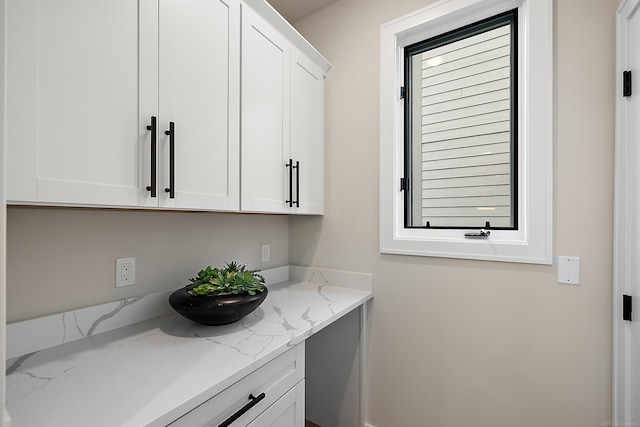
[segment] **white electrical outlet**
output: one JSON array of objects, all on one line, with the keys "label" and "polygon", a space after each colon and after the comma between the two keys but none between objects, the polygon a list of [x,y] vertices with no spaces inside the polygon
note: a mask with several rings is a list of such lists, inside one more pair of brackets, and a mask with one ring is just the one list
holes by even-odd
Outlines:
[{"label": "white electrical outlet", "polygon": [[136,282],[136,257],[130,258],[124,258],[116,259],[115,284],[116,287],[120,287],[134,285]]},{"label": "white electrical outlet", "polygon": [[261,251],[261,258],[263,263],[269,262],[270,260],[270,244],[266,243],[268,244],[262,244]]}]

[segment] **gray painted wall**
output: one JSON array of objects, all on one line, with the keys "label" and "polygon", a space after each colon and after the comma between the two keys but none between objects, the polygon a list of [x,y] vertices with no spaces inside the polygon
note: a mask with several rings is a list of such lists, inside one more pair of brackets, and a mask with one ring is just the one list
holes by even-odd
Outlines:
[{"label": "gray painted wall", "polygon": [[290,218],[290,263],[375,273],[375,294],[372,306],[367,373],[367,421],[376,427],[422,426],[529,427],[599,427],[611,419],[613,160],[614,149],[615,15],[618,0],[556,0],[555,39],[554,254],[581,257],[581,286],[558,285],[557,266],[548,266],[379,254],[379,51],[380,25],[429,4],[431,0],[341,0],[296,23],[297,27],[333,65],[326,79],[326,194],[324,218]]},{"label": "gray painted wall", "polygon": [[[290,263],[375,273],[376,291],[372,309],[367,372],[367,421],[377,427],[432,425],[448,427],[471,425],[479,427],[522,426],[597,427],[611,419],[612,267],[614,103],[614,15],[618,0],[560,0],[556,1],[555,79],[556,83],[554,192],[555,254],[582,257],[581,286],[558,285],[556,267],[462,260],[383,255],[378,252],[378,183],[379,25],[428,4],[431,0],[341,0],[295,24],[333,65],[326,81],[326,200],[324,217],[291,217],[228,214],[9,208],[8,215],[7,254],[7,309],[10,322],[181,285],[200,266],[236,257],[255,269]],[[115,257],[137,256],[139,286],[117,290],[112,286]],[[272,263],[259,264],[260,243],[272,243]],[[67,274],[69,267],[77,268],[78,274]]]},{"label": "gray painted wall", "polygon": [[[209,265],[215,266],[231,260],[238,260],[251,269],[261,269],[288,264],[288,221],[286,216],[217,213],[35,208],[8,208],[7,255],[7,316],[9,322],[13,322],[107,302],[161,290],[176,288],[186,284],[200,269]],[[115,258],[136,257],[137,285],[115,289]],[[262,264],[261,259],[261,243],[271,243],[271,262]]]}]

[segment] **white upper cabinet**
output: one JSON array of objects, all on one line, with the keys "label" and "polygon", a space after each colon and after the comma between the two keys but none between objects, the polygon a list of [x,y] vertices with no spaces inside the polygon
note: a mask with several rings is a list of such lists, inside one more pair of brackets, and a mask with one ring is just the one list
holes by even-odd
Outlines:
[{"label": "white upper cabinet", "polygon": [[323,207],[323,81],[330,65],[296,31],[263,0],[7,0],[7,198],[9,203],[75,206],[140,207],[159,209],[213,210],[321,214]]},{"label": "white upper cabinet", "polygon": [[157,111],[157,38],[157,2],[120,0],[8,0],[7,5],[7,118],[8,202],[39,202],[136,206],[139,202],[139,160],[142,148],[149,138],[145,121]]},{"label": "white upper cabinet", "polygon": [[[76,205],[169,207],[174,208],[235,210],[239,208],[238,140],[239,112],[237,96],[239,89],[239,4],[237,0],[8,0],[8,17],[8,198],[10,202]],[[174,125],[174,150],[171,156],[169,131],[171,121]]]},{"label": "white upper cabinet", "polygon": [[289,72],[290,50],[288,41],[274,28],[250,8],[243,6],[242,23],[242,164],[242,197],[241,206],[243,210],[278,213],[288,212],[285,203],[285,159],[288,155],[289,134],[287,129],[290,104],[286,101],[289,94]]},{"label": "white upper cabinet", "polygon": [[278,213],[323,214],[324,149],[323,128],[323,99],[324,77],[330,65],[289,26],[259,1],[248,1],[242,5],[242,105],[241,207],[242,211]]},{"label": "white upper cabinet", "polygon": [[293,197],[296,202],[294,213],[309,214],[323,214],[324,186],[324,128],[323,124],[324,110],[324,73],[322,69],[299,51],[295,48],[292,52],[291,71],[290,155],[295,167],[294,182],[295,193]]},{"label": "white upper cabinet", "polygon": [[[159,80],[160,84],[159,111],[159,140],[164,164],[158,170],[163,173],[159,178],[160,205],[167,207],[221,210],[239,210],[239,204],[239,52],[240,48],[239,7],[237,0],[160,0]],[[170,123],[173,123],[173,154],[171,148]]]}]

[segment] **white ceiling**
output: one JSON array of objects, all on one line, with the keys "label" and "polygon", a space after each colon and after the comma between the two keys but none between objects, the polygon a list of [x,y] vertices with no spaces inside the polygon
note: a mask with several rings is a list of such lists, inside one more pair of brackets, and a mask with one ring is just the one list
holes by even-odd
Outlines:
[{"label": "white ceiling", "polygon": [[267,0],[281,15],[291,23],[292,23],[317,11],[339,0]]}]

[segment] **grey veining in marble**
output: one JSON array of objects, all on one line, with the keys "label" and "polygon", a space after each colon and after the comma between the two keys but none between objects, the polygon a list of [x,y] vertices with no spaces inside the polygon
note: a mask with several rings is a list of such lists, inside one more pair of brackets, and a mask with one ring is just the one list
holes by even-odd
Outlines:
[{"label": "grey veining in marble", "polygon": [[[174,313],[168,302],[169,296],[174,290],[168,290],[108,303],[7,325],[7,360],[58,345],[89,337],[95,334],[115,329],[157,317]],[[270,269],[261,272],[267,284],[278,283],[289,279],[289,265]]]},{"label": "grey veining in marble", "polygon": [[89,337],[95,334],[118,328],[159,316],[170,314],[172,310],[168,303],[168,297],[172,291],[165,291],[72,311],[7,325],[7,358],[9,359],[58,345]]},{"label": "grey veining in marble", "polygon": [[374,280],[372,274],[351,272],[339,270],[312,267],[290,266],[290,280],[298,282],[308,282],[322,284],[326,284],[371,292],[373,292]]},{"label": "grey veining in marble", "polygon": [[[65,327],[61,339],[79,336],[85,337],[38,351],[28,351],[9,362],[6,381],[7,407],[14,427],[42,425],[71,427],[76,426],[163,426],[195,407],[371,298],[372,291],[347,288],[348,279],[333,271],[307,268],[296,271],[323,283],[298,282],[293,280],[271,286],[267,299],[256,311],[235,324],[216,327],[195,324],[175,314],[171,314],[100,333],[104,324],[113,321],[144,301],[146,297],[115,303],[91,319],[84,319],[79,313],[60,315]],[[372,275],[353,276],[357,288],[365,286],[367,276],[372,289]],[[339,287],[328,283],[334,274],[341,281]]]}]

